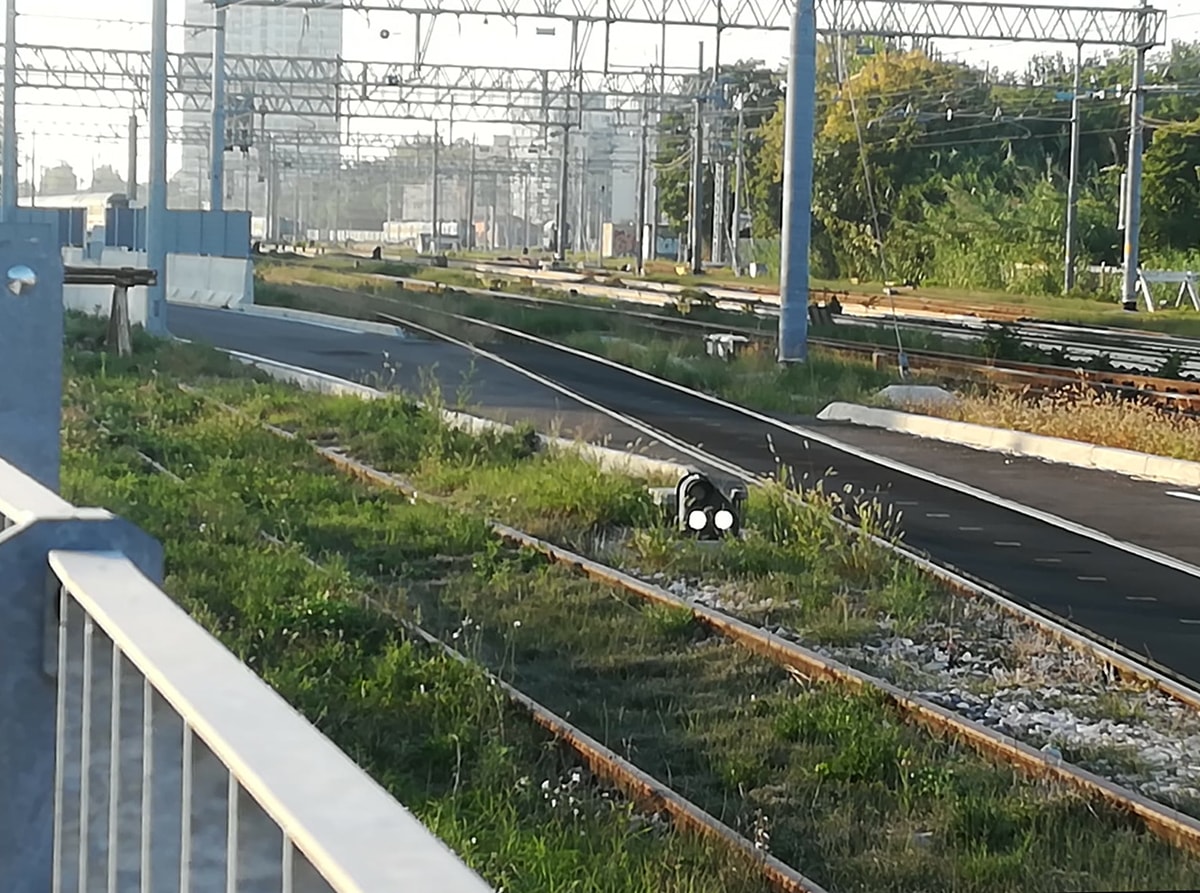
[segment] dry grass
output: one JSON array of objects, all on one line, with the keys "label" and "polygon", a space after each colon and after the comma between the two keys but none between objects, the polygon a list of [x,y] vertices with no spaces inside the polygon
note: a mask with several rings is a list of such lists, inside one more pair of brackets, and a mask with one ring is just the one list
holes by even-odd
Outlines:
[{"label": "dry grass", "polygon": [[955,405],[923,405],[911,409],[930,415],[989,426],[1069,439],[1187,460],[1200,461],[1200,419],[1166,413],[1152,406],[1136,403],[1109,395],[1061,392],[1056,394],[1033,398],[1013,393],[995,393],[984,395],[966,395]]}]

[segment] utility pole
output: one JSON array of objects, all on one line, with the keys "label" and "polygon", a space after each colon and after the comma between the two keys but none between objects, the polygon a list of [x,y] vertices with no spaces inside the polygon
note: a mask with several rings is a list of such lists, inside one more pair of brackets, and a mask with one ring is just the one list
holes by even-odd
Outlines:
[{"label": "utility pole", "polygon": [[148,111],[150,164],[145,243],[148,267],[157,273],[156,284],[147,289],[148,301],[145,327],[150,334],[163,335],[167,333],[166,307],[167,253],[166,235],[167,225],[167,114],[168,74],[167,43],[168,27],[167,0],[153,0],[152,8],[149,107]]},{"label": "utility pole", "polygon": [[16,29],[17,15],[16,0],[6,0],[6,25],[3,98],[3,154],[0,172],[0,222],[10,221],[18,203],[18,140],[16,124],[16,50],[17,46]]},{"label": "utility pole", "polygon": [[711,259],[714,264],[724,264],[725,224],[725,197],[726,165],[724,157],[718,157],[714,146],[713,158],[714,200],[714,205],[712,226]]},{"label": "utility pole", "polygon": [[603,268],[603,236],[604,208],[606,193],[606,187],[602,184],[600,188],[596,211],[597,228],[596,235],[598,266]]},{"label": "utility pole", "polygon": [[215,7],[214,19],[211,88],[210,178],[210,211],[221,211],[223,206],[224,161],[225,143],[225,82],[226,8]]},{"label": "utility pole", "polygon": [[475,195],[476,173],[476,140],[473,136],[471,145],[470,162],[467,191],[467,246],[472,249],[476,247],[475,230]]},{"label": "utility pole", "polygon": [[439,193],[439,145],[440,141],[437,120],[434,124],[432,159],[431,207],[432,224],[432,240],[434,256],[438,256],[440,247]]},{"label": "utility pole", "polygon": [[138,122],[136,110],[131,110],[128,122],[128,140],[127,179],[126,190],[128,199],[132,202],[137,199],[138,127]]},{"label": "utility pole", "polygon": [[1145,42],[1146,17],[1144,13],[1148,8],[1148,0],[1142,0],[1143,13],[1139,21],[1139,45],[1135,51],[1130,93],[1130,132],[1125,209],[1124,265],[1122,291],[1122,303],[1126,311],[1137,311],[1137,293],[1141,205],[1143,134],[1145,97],[1144,90],[1145,65],[1147,50]]},{"label": "utility pole", "polygon": [[587,174],[588,160],[586,150],[586,143],[581,147],[579,171],[579,183],[577,209],[577,218],[576,235],[573,243],[576,251],[584,254],[583,262],[586,262],[587,247],[586,242],[586,231],[590,228],[585,213],[585,204],[587,184]]},{"label": "utility pole", "polygon": [[789,63],[785,109],[785,134],[780,282],[779,362],[802,362],[806,360],[809,292],[809,253],[811,237],[811,217],[817,45],[814,0],[798,0],[795,5],[791,26]]},{"label": "utility pole", "polygon": [[637,200],[635,220],[635,270],[640,276],[644,271],[644,260],[646,252],[645,240],[646,234],[646,195],[648,186],[647,169],[647,151],[648,105],[645,96],[642,103],[642,111],[639,144],[637,179]]},{"label": "utility pole", "polygon": [[691,272],[695,275],[702,273],[702,236],[703,158],[703,130],[702,101],[698,96],[694,101],[693,146],[693,161],[690,218],[690,236]]},{"label": "utility pole", "polygon": [[[564,95],[566,100],[563,122],[562,150],[556,218],[555,261],[565,262],[565,237],[568,215],[568,204],[570,145],[569,135],[571,108],[571,91],[569,83]],[[578,60],[578,19],[571,22],[571,44],[570,53],[571,79],[575,78],[579,69]]]},{"label": "utility pole", "polygon": [[731,243],[731,261],[734,275],[741,276],[741,266],[738,252],[741,214],[741,196],[744,180],[744,97],[740,93],[736,98],[737,114],[735,173],[735,182],[733,194],[733,219]]},{"label": "utility pole", "polygon": [[529,212],[529,172],[527,170],[522,172],[522,187],[523,191],[522,198],[523,236],[522,242],[524,251],[528,251],[529,245],[529,231],[530,227]]},{"label": "utility pole", "polygon": [[1064,294],[1068,293],[1075,287],[1076,265],[1075,235],[1077,226],[1078,185],[1080,161],[1082,70],[1083,52],[1082,44],[1078,44],[1077,49],[1071,112],[1070,161],[1066,218],[1064,277]]},{"label": "utility pole", "polygon": [[[560,162],[558,201],[556,212],[555,260],[559,262],[565,262],[568,190],[569,178],[569,124],[563,124],[562,155]],[[568,114],[569,112],[569,93],[568,95]]]}]

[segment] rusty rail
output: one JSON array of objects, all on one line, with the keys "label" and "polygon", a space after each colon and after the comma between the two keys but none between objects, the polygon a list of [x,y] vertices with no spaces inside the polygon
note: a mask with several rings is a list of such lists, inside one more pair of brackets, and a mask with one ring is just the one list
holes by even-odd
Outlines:
[{"label": "rusty rail", "polygon": [[[784,893],[828,893],[824,888],[769,853],[762,850],[736,831],[534,699],[482,668],[488,679],[498,687],[537,724],[576,753],[594,774],[614,785],[645,811],[664,812],[679,825],[733,849],[761,871],[773,888]],[[418,492],[414,486],[396,476],[379,471],[327,447],[303,440],[317,453],[339,469],[361,479],[402,493],[409,497],[438,502],[444,502],[433,495]],[[366,599],[393,618],[409,632],[461,663],[476,666],[471,660],[448,644],[411,621],[395,616],[393,612],[364,595]],[[249,417],[240,410],[187,385],[180,385],[181,390],[210,402],[228,412],[243,418]],[[181,483],[181,478],[136,448],[132,448],[139,457],[157,471]],[[269,423],[255,421],[265,430],[284,439],[304,440],[294,433]],[[493,530],[508,541],[522,543],[505,532],[527,537],[518,531],[493,524]],[[288,545],[265,531],[259,531],[261,538],[278,546]],[[324,568],[307,554],[303,558],[313,567]],[[528,536],[529,543],[542,542]]]},{"label": "rusty rail", "polygon": [[[890,683],[826,657],[724,613],[687,600],[603,564],[493,520],[490,529],[510,543],[531,548],[555,562],[575,568],[586,576],[651,602],[687,610],[697,622],[745,648],[809,679],[844,685],[857,689],[874,688],[896,709],[938,734],[948,733],[977,752],[1037,777],[1054,779],[1138,817],[1153,834],[1174,845],[1200,856],[1200,821],[1074,765],[1050,758],[1032,747],[904,691]],[[411,498],[436,499],[398,477],[380,470],[329,447],[306,441],[313,450],[339,469],[369,483],[395,490]],[[296,434],[259,421],[266,430],[289,439],[301,439]],[[215,401],[229,411],[241,414],[237,409]]]},{"label": "rusty rail", "polygon": [[[1082,368],[976,357],[944,352],[904,349],[911,370],[944,374],[963,381],[983,381],[1010,390],[1045,393],[1074,388],[1110,393],[1155,404],[1174,411],[1200,412],[1200,381],[1171,379],[1120,371],[1096,371]],[[711,333],[733,333],[768,344],[776,343],[776,333],[758,328],[667,317],[648,312],[559,301],[480,288],[447,285],[420,280],[385,277],[398,281],[408,290],[430,292],[457,291],[476,296],[527,303],[533,306],[564,306],[635,320],[644,327],[670,334]],[[809,344],[826,352],[855,359],[883,357],[892,362],[898,360],[898,349],[892,345],[822,337],[809,337]]]}]

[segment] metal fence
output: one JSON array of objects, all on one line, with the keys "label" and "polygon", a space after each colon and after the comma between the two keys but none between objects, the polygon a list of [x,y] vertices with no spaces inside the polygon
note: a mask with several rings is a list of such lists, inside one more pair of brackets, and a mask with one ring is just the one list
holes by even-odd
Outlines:
[{"label": "metal fence", "polygon": [[[0,581],[0,608],[11,621],[0,630],[0,869],[6,891],[271,891],[275,893],[429,890],[478,893],[490,889],[443,844],[334,745],[171,600],[154,582],[157,544],[134,527],[101,511],[74,508],[0,460]],[[28,643],[33,630],[41,634],[35,647],[3,648],[7,641]]]}]

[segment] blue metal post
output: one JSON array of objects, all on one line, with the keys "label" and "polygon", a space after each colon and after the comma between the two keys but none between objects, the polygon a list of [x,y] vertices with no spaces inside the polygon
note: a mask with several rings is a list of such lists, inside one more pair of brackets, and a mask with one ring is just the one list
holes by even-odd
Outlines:
[{"label": "blue metal post", "polygon": [[25,225],[0,223],[0,360],[3,364],[3,374],[0,378],[0,457],[51,490],[58,489],[62,390],[63,301],[63,266],[56,235],[49,225]]},{"label": "blue metal post", "polygon": [[167,130],[167,0],[153,0],[150,81],[148,118],[149,122],[150,163],[145,247],[148,267],[157,271],[157,284],[148,288],[148,301],[146,317],[146,330],[156,334],[166,334],[166,278],[167,175],[166,170]]},{"label": "blue metal post", "polygon": [[786,100],[784,169],[783,174],[783,213],[780,267],[780,285],[781,305],[779,335],[779,362],[802,362],[806,359],[809,292],[809,247],[811,236],[811,215],[816,76],[816,26],[814,0],[797,0],[791,26],[791,45]]},{"label": "blue metal post", "polygon": [[[9,221],[17,204],[18,188],[18,141],[16,125],[16,0],[6,0],[6,25],[3,100],[3,153],[0,186],[0,221]],[[36,172],[30,173],[31,181]]]},{"label": "blue metal post", "polygon": [[214,18],[211,91],[210,188],[209,210],[214,212],[223,210],[225,131],[225,73],[226,9],[216,8]]}]

